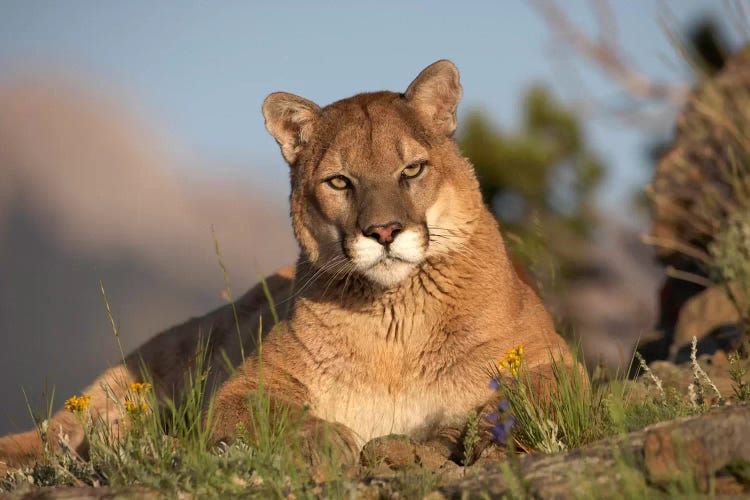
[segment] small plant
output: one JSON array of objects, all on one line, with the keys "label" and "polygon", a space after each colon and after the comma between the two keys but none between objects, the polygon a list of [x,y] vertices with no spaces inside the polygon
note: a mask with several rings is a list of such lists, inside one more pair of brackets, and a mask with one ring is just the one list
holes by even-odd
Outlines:
[{"label": "small plant", "polygon": [[507,445],[510,441],[507,439],[512,435],[512,431],[518,421],[510,413],[510,404],[508,399],[503,399],[497,404],[496,411],[490,413],[486,418],[492,425],[490,429],[493,439],[496,444]]},{"label": "small plant", "polygon": [[90,404],[91,395],[73,396],[64,402],[64,407],[66,410],[70,411],[78,416],[83,416]]},{"label": "small plant", "polygon": [[747,326],[750,323],[750,214],[744,210],[733,214],[725,224],[724,229],[718,233],[715,239],[708,247],[709,252],[714,261],[715,268],[718,275],[716,281],[724,284],[728,296]]},{"label": "small plant", "polygon": [[528,485],[523,476],[518,458],[515,454],[510,454],[508,459],[500,463],[500,469],[503,474],[503,478],[505,482],[506,490],[503,497],[512,500],[521,500],[531,497]]},{"label": "small plant", "polygon": [[[661,380],[637,353],[642,372],[657,390],[655,394],[635,397],[632,393],[637,384],[619,377],[593,385],[578,365],[566,364],[561,357],[549,353],[551,378],[546,382],[547,395],[532,389],[535,375],[525,364],[522,345],[507,352],[494,369],[489,387],[501,392],[502,397],[495,410],[486,417],[492,426],[490,431],[496,444],[509,445],[515,440],[522,449],[552,453],[578,447],[597,439],[633,431],[654,423],[697,413],[697,408],[691,405],[686,394],[665,386]],[[710,386],[715,395],[719,396],[718,390],[696,362],[695,372],[701,387],[705,384]],[[698,386],[691,383],[693,390]]]},{"label": "small plant", "polygon": [[660,396],[663,400],[666,400],[666,394],[663,387],[663,383],[661,379],[655,375],[646,362],[642,355],[636,350],[634,354],[638,360],[640,369],[645,373],[657,389]]},{"label": "small plant", "polygon": [[716,386],[700,365],[697,359],[697,339],[694,335],[691,342],[691,352],[690,357],[693,376],[693,381],[688,388],[691,402],[698,411],[704,409],[704,392],[703,385],[704,383],[710,387],[716,399],[716,403],[720,405],[724,403],[723,397]]},{"label": "small plant", "polygon": [[[695,384],[688,385],[687,391],[670,386],[665,386],[664,382],[648,365],[640,353],[636,351],[631,364],[637,360],[639,369],[635,381],[617,380],[609,383],[606,389],[605,399],[607,408],[607,415],[604,420],[609,423],[608,435],[615,435],[635,431],[655,423],[685,416],[694,415],[699,410],[697,405],[693,405],[690,392],[695,390]],[[644,394],[637,390],[634,396],[633,391],[640,383],[645,386],[652,385],[657,391]]]},{"label": "small plant", "polygon": [[730,363],[729,373],[733,383],[733,390],[735,397],[738,401],[750,401],[750,385],[745,380],[745,376],[747,371],[742,365],[740,356],[738,352],[734,352],[729,354],[729,365]]},{"label": "small plant", "polygon": [[533,389],[533,376],[540,376],[529,371],[523,361],[523,345],[507,351],[505,357],[498,362],[491,385],[501,391],[506,400],[498,404],[497,412],[490,414],[493,436],[497,442],[502,442],[511,432],[522,448],[539,450],[551,453],[579,446],[601,436],[605,427],[604,417],[603,391],[592,390],[588,378],[577,364],[567,365],[560,356],[555,357],[550,351],[551,378],[548,382],[550,389],[548,394]]},{"label": "small plant", "polygon": [[481,418],[477,412],[473,412],[467,419],[467,423],[462,442],[463,448],[463,465],[470,465],[478,457],[474,456],[476,452],[475,448],[481,438],[479,428]]},{"label": "small plant", "polygon": [[517,379],[521,368],[524,350],[524,346],[521,344],[516,347],[507,351],[506,356],[498,361],[497,366],[499,371],[507,370],[510,374],[512,378]]}]

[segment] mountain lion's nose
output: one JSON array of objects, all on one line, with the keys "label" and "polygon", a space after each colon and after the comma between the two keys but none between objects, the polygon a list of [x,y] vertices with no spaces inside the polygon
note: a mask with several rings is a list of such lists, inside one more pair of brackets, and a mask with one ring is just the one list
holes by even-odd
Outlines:
[{"label": "mountain lion's nose", "polygon": [[402,231],[403,227],[400,223],[394,222],[383,225],[372,225],[365,229],[363,232],[365,236],[375,239],[382,245],[387,245],[392,242],[398,233]]}]

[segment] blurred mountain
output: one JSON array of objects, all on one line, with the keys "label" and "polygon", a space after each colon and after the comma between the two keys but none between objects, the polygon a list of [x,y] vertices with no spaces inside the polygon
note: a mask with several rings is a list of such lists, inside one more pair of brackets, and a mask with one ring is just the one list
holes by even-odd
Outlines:
[{"label": "blurred mountain", "polygon": [[563,246],[570,269],[570,276],[564,292],[546,297],[548,306],[556,317],[565,319],[564,331],[568,331],[580,346],[588,366],[592,369],[597,366],[607,369],[611,374],[626,373],[638,339],[651,333],[657,314],[658,287],[663,277],[663,271],[656,261],[654,249],[641,241],[640,234],[643,229],[620,221],[613,217],[600,217],[590,240],[579,240]]},{"label": "blurred mountain", "polygon": [[56,387],[56,406],[91,381],[96,373],[117,362],[119,354],[97,282],[103,282],[116,319],[126,352],[161,329],[219,306],[224,282],[215,254],[210,228],[214,226],[236,296],[257,281],[258,272],[266,273],[295,260],[296,248],[291,231],[285,194],[272,195],[261,182],[205,180],[198,172],[180,165],[154,130],[109,99],[66,81],[22,81],[0,87],[0,340],[0,401],[0,434],[27,428],[31,425],[21,388],[25,389],[36,411],[46,380]]}]

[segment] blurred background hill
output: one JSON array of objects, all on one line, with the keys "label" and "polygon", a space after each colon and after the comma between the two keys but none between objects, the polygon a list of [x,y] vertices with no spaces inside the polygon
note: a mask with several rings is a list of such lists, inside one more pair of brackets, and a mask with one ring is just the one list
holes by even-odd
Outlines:
[{"label": "blurred background hill", "polygon": [[232,279],[241,289],[258,280],[256,276],[292,262],[296,254],[284,195],[273,196],[247,179],[236,182],[213,179],[194,170],[188,176],[159,142],[155,133],[120,105],[70,82],[49,79],[8,85],[0,89],[0,325],[4,346],[0,353],[0,378],[9,382],[0,386],[0,397],[7,402],[0,430],[8,429],[8,420],[26,428],[29,420],[21,390],[23,386],[36,402],[46,379],[62,395],[73,393],[89,383],[92,375],[117,361],[118,351],[112,331],[107,329],[105,303],[96,281],[102,280],[120,327],[125,350],[132,349],[159,330],[218,306],[224,284],[210,232],[214,229]]},{"label": "blurred background hill", "polygon": [[[688,88],[694,73],[678,60],[663,21],[683,33],[709,19],[732,47],[740,36],[726,26],[731,17],[720,3],[708,0],[616,2],[601,12],[602,1],[512,2],[353,5],[279,2],[273,4],[184,2],[179,6],[141,2],[4,2],[0,9],[0,316],[1,433],[30,427],[21,386],[37,408],[46,381],[56,387],[57,403],[86,384],[99,371],[117,361],[117,352],[98,284],[102,280],[128,350],[165,327],[220,305],[223,283],[209,230],[214,226],[236,295],[254,283],[258,274],[292,262],[297,250],[289,227],[287,171],[258,111],[265,94],[278,90],[292,91],[322,104],[365,90],[403,89],[424,66],[440,58],[451,58],[461,70],[464,93],[458,138],[464,152],[476,165],[486,199],[503,225],[510,244],[530,266],[562,330],[581,341],[588,359],[615,369],[628,361],[637,338],[653,326],[657,315],[657,289],[663,277],[651,247],[642,244],[638,236],[650,226],[639,195],[653,173],[653,153],[668,143],[679,104],[669,97],[634,102],[605,66],[593,64],[567,34],[578,28],[611,49],[626,47],[629,64],[655,79]],[[547,6],[564,6],[565,18],[581,25],[566,26]]]}]

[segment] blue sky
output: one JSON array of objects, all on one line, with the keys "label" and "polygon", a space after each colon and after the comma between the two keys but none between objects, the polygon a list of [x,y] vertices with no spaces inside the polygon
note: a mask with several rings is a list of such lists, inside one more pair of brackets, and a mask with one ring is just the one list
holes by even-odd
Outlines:
[{"label": "blue sky", "polygon": [[[0,76],[1,80],[27,74],[62,74],[97,91],[115,96],[164,135],[187,169],[198,164],[211,175],[250,177],[267,189],[285,192],[287,173],[274,142],[265,131],[259,109],[265,95],[277,89],[297,93],[322,105],[363,90],[403,90],[422,68],[437,59],[450,58],[460,67],[464,89],[463,112],[475,106],[485,109],[499,125],[511,129],[517,117],[517,106],[524,87],[533,82],[544,82],[569,103],[576,99],[566,69],[574,60],[563,59],[551,47],[552,40],[544,23],[526,1],[430,2],[251,2],[45,1],[5,0],[0,7]],[[611,1],[617,19],[618,39],[633,64],[644,73],[671,81],[687,77],[664,60],[675,55],[659,23],[659,2],[643,0]],[[622,212],[627,190],[646,181],[648,169],[643,153],[644,134],[607,119],[587,122],[591,145],[608,161],[612,171],[599,199],[611,211]],[[716,12],[722,17],[721,2],[706,0],[674,0],[667,3],[682,24],[705,12]],[[558,0],[574,22],[594,32],[597,26],[588,0]],[[586,93],[615,99],[617,88],[579,64]]]}]

